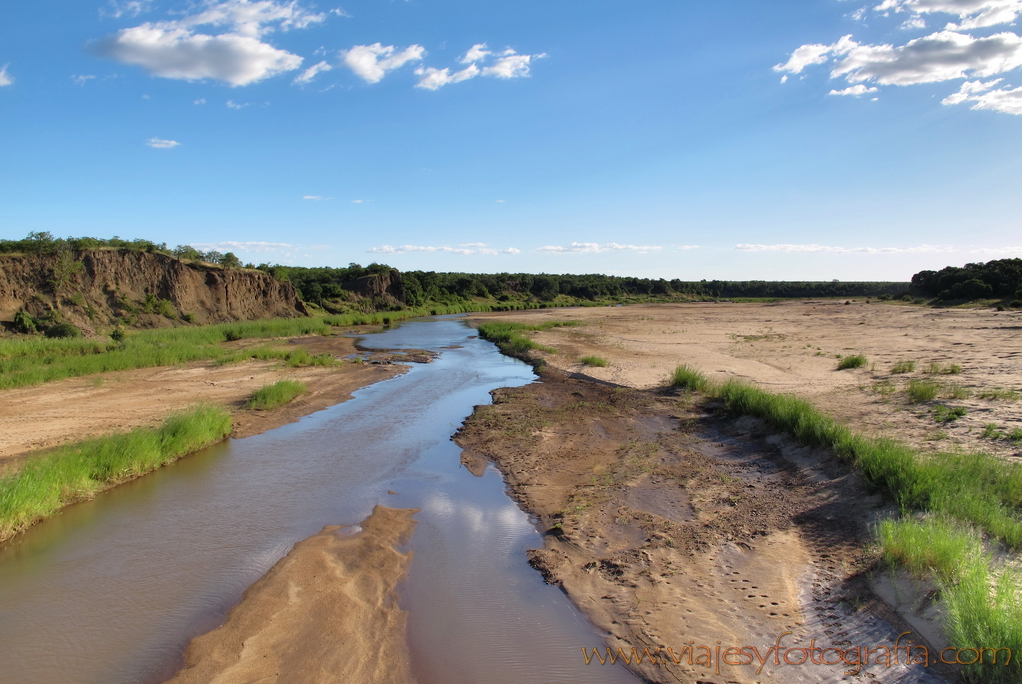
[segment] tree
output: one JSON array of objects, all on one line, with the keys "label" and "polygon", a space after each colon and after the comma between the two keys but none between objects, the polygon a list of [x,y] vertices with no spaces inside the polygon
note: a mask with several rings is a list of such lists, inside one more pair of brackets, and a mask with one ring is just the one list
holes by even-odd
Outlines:
[{"label": "tree", "polygon": [[225,268],[237,268],[241,267],[241,261],[233,252],[229,252],[221,256],[219,263]]}]

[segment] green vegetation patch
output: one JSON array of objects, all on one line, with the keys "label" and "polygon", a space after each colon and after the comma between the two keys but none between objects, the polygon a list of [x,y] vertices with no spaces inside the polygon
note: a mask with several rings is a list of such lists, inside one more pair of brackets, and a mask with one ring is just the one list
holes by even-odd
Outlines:
[{"label": "green vegetation patch", "polygon": [[580,363],[590,366],[599,367],[606,367],[608,363],[607,359],[597,356],[587,356],[579,358]]},{"label": "green vegetation patch", "polygon": [[902,374],[914,372],[916,363],[914,360],[901,360],[894,364],[891,369],[891,374]]},{"label": "green vegetation patch", "polygon": [[272,409],[290,402],[307,391],[306,385],[300,381],[292,380],[282,380],[265,386],[253,393],[246,406],[251,409],[266,410]]},{"label": "green vegetation patch", "polygon": [[909,383],[906,390],[909,402],[915,404],[923,403],[931,401],[937,397],[941,390],[941,386],[934,382],[912,379]]},{"label": "green vegetation patch", "polygon": [[575,321],[553,321],[535,325],[530,325],[495,321],[480,323],[477,327],[481,337],[494,343],[504,352],[510,355],[520,357],[526,355],[529,351],[538,350],[556,353],[555,349],[541,345],[523,334],[528,332],[548,330],[555,327],[572,327],[585,324]]},{"label": "green vegetation patch", "polygon": [[29,460],[21,470],[0,480],[0,540],[8,538],[69,504],[90,498],[103,489],[152,471],[179,458],[225,438],[231,430],[231,417],[220,407],[200,406],[188,411],[173,415],[159,428],[138,428],[129,432],[98,438],[60,447],[44,455]]}]

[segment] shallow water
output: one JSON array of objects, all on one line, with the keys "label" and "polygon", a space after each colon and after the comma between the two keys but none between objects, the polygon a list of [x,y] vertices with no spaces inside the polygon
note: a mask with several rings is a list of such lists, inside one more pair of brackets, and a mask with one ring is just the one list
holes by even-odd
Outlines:
[{"label": "shallow water", "polygon": [[528,519],[506,495],[499,474],[491,466],[483,478],[473,477],[459,462],[460,449],[449,438],[476,404],[488,403],[490,389],[529,383],[535,378],[528,366],[503,356],[458,320],[412,322],[362,341],[364,348],[425,348],[443,352],[434,364],[414,365],[408,373],[358,391],[352,400],[262,435],[221,444],[61,513],[0,549],[0,684],[147,684],[161,681],[176,672],[187,640],[218,625],[243,592],[295,544],[329,524],[356,524],[378,504],[422,508],[410,546],[416,555],[402,590],[402,605],[409,610],[409,637],[418,684],[621,684],[638,681],[620,667],[584,666],[579,648],[603,643],[558,589],[547,586],[526,563],[524,550],[542,543]]}]

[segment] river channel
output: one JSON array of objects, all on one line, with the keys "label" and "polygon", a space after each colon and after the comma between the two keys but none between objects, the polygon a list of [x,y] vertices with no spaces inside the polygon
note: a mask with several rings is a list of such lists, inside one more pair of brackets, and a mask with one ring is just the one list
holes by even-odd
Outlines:
[{"label": "river channel", "polygon": [[218,626],[243,592],[297,543],[328,525],[356,525],[377,505],[421,508],[410,546],[415,555],[402,589],[402,606],[409,611],[409,640],[417,684],[634,684],[638,681],[621,667],[585,665],[579,649],[604,643],[559,590],[546,585],[526,561],[525,550],[543,544],[529,519],[506,494],[499,474],[492,466],[478,479],[459,464],[460,448],[449,439],[477,404],[489,403],[492,388],[524,385],[536,379],[528,365],[504,356],[456,317],[408,323],[360,341],[364,348],[436,350],[441,356],[432,364],[414,364],[407,373],[357,391],[353,399],[262,435],[225,442],[65,511],[0,548],[0,684],[158,684],[182,666],[182,653],[189,639]]}]

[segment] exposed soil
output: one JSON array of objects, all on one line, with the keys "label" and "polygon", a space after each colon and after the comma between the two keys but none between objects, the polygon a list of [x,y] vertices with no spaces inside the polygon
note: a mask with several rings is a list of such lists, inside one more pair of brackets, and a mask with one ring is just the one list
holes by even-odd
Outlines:
[{"label": "exposed soil", "polygon": [[396,550],[410,537],[416,523],[411,518],[419,509],[395,509],[378,506],[361,525],[361,531],[351,534],[339,527],[326,527],[322,532],[303,541],[246,592],[242,602],[232,610],[223,626],[191,641],[185,655],[187,665],[167,684],[230,684],[271,683],[334,684],[341,682],[384,684],[411,684],[410,659],[405,640],[406,613],[397,606],[396,584],[406,573],[413,554]]},{"label": "exposed soil", "polygon": [[[992,423],[1003,436],[1022,425],[1022,401],[980,398],[980,393],[997,388],[1022,392],[1022,312],[986,309],[937,309],[857,299],[846,305],[843,300],[786,301],[772,304],[699,303],[557,310],[477,316],[532,323],[554,320],[574,320],[588,323],[584,327],[556,328],[534,334],[535,341],[558,349],[559,354],[535,353],[557,368],[632,387],[647,388],[663,386],[670,371],[680,364],[690,364],[716,380],[738,376],[772,391],[794,393],[859,430],[897,438],[924,450],[945,450],[957,447],[1012,457],[1022,456],[1022,442],[982,437],[986,426]],[[910,380],[935,381],[942,386],[941,397],[921,404],[909,404],[904,389]],[[968,414],[947,424],[935,421],[934,410],[938,404],[965,408]],[[853,370],[836,371],[837,355],[865,354],[867,366]],[[926,374],[931,363],[961,366],[959,374]],[[578,359],[588,355],[604,357],[610,364],[604,368],[583,366]],[[893,365],[904,360],[915,362],[915,371],[892,375]]]},{"label": "exposed soil", "polygon": [[[169,414],[204,401],[225,406],[233,412],[233,437],[247,437],[297,420],[303,416],[347,400],[356,389],[404,372],[405,366],[390,364],[391,359],[427,361],[427,356],[362,353],[369,363],[346,363],[340,366],[287,368],[278,362],[249,361],[218,366],[204,361],[173,367],[160,367],[75,378],[34,387],[4,390],[0,395],[0,468],[8,470],[21,463],[28,453],[87,438],[162,422]],[[267,412],[243,408],[254,391],[286,377],[305,382],[309,391],[289,404]],[[305,345],[312,354],[329,353],[341,359],[357,352],[354,338],[311,336],[280,343]],[[265,344],[265,340],[246,340],[231,344]]]},{"label": "exposed soil", "polygon": [[560,585],[593,623],[606,632],[611,649],[648,649],[655,658],[630,667],[649,682],[709,683],[878,681],[883,682],[936,682],[937,676],[918,665],[853,667],[849,665],[748,663],[732,651],[731,664],[698,658],[730,648],[757,647],[763,658],[780,637],[783,647],[841,648],[891,646],[901,631],[878,618],[859,574],[873,562],[864,550],[870,524],[887,509],[879,498],[867,495],[857,477],[825,451],[805,449],[765,430],[759,422],[716,413],[721,407],[691,404],[689,399],[668,394],[604,386],[548,369],[537,384],[494,392],[494,405],[478,407],[455,439],[465,448],[465,464],[478,466],[483,457],[495,460],[513,495],[546,529],[544,548],[532,552],[531,562],[549,582]]}]

